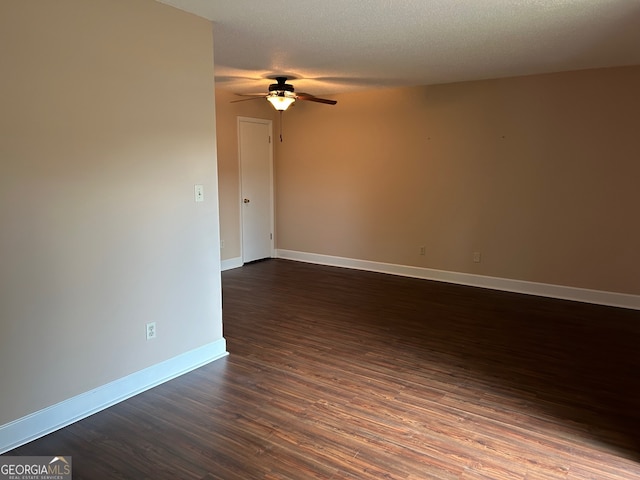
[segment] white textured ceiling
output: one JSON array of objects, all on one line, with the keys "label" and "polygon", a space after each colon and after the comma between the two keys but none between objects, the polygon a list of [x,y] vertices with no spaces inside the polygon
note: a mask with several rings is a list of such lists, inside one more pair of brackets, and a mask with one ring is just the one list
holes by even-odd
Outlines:
[{"label": "white textured ceiling", "polygon": [[266,92],[270,75],[285,74],[296,77],[295,90],[316,94],[331,94],[376,87],[421,85],[624,65],[640,65],[640,0],[268,0],[159,0],[165,3],[209,19],[214,23],[214,45],[217,85],[237,93]]}]

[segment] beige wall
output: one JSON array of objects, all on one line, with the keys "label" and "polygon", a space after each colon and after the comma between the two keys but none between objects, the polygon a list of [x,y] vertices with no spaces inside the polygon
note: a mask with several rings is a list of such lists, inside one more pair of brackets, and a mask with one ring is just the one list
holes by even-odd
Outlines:
[{"label": "beige wall", "polygon": [[[638,123],[640,66],[338,95],[336,108],[301,102],[284,114],[285,142],[275,142],[276,192],[276,248],[312,253],[631,294],[640,294],[636,272],[640,266],[640,228],[633,220],[640,195],[635,185],[640,173],[640,139],[635,132]],[[272,117],[277,130],[277,118],[258,101],[229,105],[232,95],[218,90],[218,120],[220,157],[221,231],[226,240],[223,259],[240,255],[236,115]],[[482,263],[471,261],[474,250],[482,253]],[[423,244],[427,255],[418,255]]]},{"label": "beige wall", "polygon": [[[285,143],[276,143],[276,220],[277,248],[296,251],[624,293],[640,294],[640,225],[636,220],[640,196],[640,137],[638,133],[640,105],[640,66],[339,95],[337,107],[302,102],[285,114]],[[482,263],[472,263],[473,251],[482,252]],[[419,246],[426,246],[426,255],[419,256]]]},{"label": "beige wall", "polygon": [[259,99],[230,103],[241,98],[230,92],[217,88],[216,93],[216,107],[217,129],[219,193],[220,199],[220,225],[221,239],[224,243],[224,248],[221,248],[220,253],[222,260],[234,259],[241,257],[240,194],[240,177],[238,153],[237,117],[248,117],[272,120],[275,133],[278,126],[276,114],[272,107],[264,100]]},{"label": "beige wall", "polygon": [[[0,145],[0,425],[108,382],[216,340],[222,337],[219,269],[212,28],[209,22],[150,0],[68,0],[42,1],[4,0],[0,5],[0,43],[2,50]],[[145,322],[157,321],[158,339],[145,341]],[[194,203],[194,184],[205,184],[205,203]]]}]

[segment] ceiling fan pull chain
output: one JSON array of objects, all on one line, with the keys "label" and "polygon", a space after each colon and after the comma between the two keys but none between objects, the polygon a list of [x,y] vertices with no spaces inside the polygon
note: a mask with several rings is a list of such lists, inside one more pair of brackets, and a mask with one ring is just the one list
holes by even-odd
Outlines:
[{"label": "ceiling fan pull chain", "polygon": [[282,115],[283,111],[279,111],[280,117],[280,136],[280,141],[282,144],[283,139],[282,132]]}]

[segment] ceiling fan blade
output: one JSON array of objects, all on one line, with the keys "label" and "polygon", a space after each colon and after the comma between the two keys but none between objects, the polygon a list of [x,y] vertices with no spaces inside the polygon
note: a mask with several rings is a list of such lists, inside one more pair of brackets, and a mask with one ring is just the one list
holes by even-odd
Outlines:
[{"label": "ceiling fan blade", "polygon": [[297,99],[306,101],[310,101],[332,105],[338,104],[337,103],[337,101],[333,100],[326,99],[320,98],[310,94],[306,93],[297,93]]},{"label": "ceiling fan blade", "polygon": [[231,101],[230,103],[235,103],[253,100],[267,97],[263,94],[238,94],[236,95],[248,97],[250,98],[245,98]]}]

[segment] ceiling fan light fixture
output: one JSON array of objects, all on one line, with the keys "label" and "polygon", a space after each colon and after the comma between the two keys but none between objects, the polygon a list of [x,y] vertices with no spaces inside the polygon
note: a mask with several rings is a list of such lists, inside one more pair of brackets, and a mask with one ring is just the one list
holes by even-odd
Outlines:
[{"label": "ceiling fan light fixture", "polygon": [[278,91],[270,91],[266,98],[273,106],[276,110],[281,111],[287,110],[289,106],[295,102],[296,98],[295,94],[293,92],[282,90]]}]

